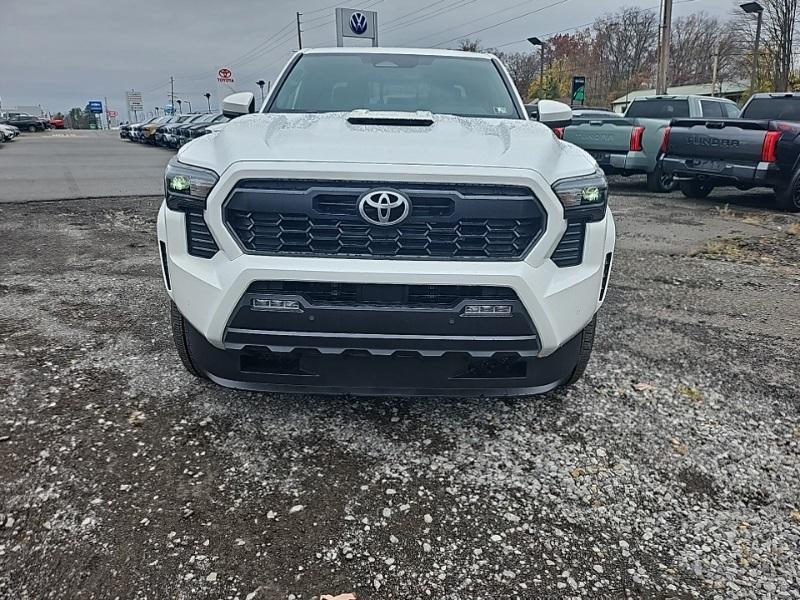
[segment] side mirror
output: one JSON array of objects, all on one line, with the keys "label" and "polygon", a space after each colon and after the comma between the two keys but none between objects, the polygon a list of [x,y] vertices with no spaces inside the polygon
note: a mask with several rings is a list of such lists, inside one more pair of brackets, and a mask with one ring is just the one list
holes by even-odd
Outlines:
[{"label": "side mirror", "polygon": [[255,97],[253,93],[249,92],[240,92],[225,97],[222,102],[222,113],[229,118],[234,118],[243,115],[255,112]]},{"label": "side mirror", "polygon": [[572,111],[571,107],[563,103],[551,100],[540,100],[538,103],[538,121],[552,128],[562,128],[571,124],[572,120]]}]

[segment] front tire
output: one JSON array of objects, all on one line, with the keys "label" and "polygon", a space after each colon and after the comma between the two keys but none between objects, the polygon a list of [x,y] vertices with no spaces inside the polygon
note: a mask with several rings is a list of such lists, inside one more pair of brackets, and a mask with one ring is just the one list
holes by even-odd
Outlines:
[{"label": "front tire", "polygon": [[595,315],[589,324],[585,327],[581,333],[581,340],[578,357],[578,361],[575,368],[569,378],[563,383],[563,387],[570,386],[576,383],[584,374],[592,353],[597,321],[597,315]]},{"label": "front tire", "polygon": [[712,184],[693,180],[689,181],[680,182],[680,190],[687,198],[698,199],[704,199],[713,191],[714,187]]},{"label": "front tire", "polygon": [[665,174],[664,173],[660,165],[657,165],[652,172],[647,173],[647,187],[648,191],[658,193],[667,193],[673,191],[675,188],[675,182],[672,177]]},{"label": "front tire", "polygon": [[185,319],[178,309],[174,302],[170,300],[170,316],[173,339],[179,357],[183,365],[189,373],[198,378],[204,378],[194,365],[192,360],[191,351],[187,341],[186,332],[186,323]]}]

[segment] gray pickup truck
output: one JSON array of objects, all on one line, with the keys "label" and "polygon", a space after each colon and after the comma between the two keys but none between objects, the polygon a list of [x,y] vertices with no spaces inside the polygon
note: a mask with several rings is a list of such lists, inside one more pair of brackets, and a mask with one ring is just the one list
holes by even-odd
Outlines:
[{"label": "gray pickup truck", "polygon": [[575,117],[570,125],[563,130],[563,139],[582,148],[591,154],[606,173],[623,175],[646,174],[648,190],[656,192],[668,192],[676,187],[670,176],[662,172],[658,159],[664,130],[672,118],[737,118],[740,112],[735,103],[727,99],[701,96],[687,96],[661,95],[634,98],[624,115],[616,116],[589,115]]},{"label": "gray pickup truck", "polygon": [[716,186],[733,186],[744,190],[756,187],[771,187],[775,192],[777,204],[783,209],[795,212],[800,211],[800,93],[755,93],[744,106],[740,119],[673,119],[662,146],[661,170],[679,183],[681,191],[689,198],[705,198]]}]

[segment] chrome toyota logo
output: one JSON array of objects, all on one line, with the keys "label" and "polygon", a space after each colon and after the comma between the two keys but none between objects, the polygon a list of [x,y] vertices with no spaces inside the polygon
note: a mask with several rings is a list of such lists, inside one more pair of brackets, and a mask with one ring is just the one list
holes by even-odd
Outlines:
[{"label": "chrome toyota logo", "polygon": [[391,226],[399,224],[409,216],[411,206],[409,199],[400,192],[392,190],[376,190],[365,193],[359,200],[358,209],[363,219],[369,223],[381,226]]},{"label": "chrome toyota logo", "polygon": [[363,13],[359,12],[354,12],[351,16],[349,21],[349,25],[352,32],[358,35],[363,35],[366,31],[368,26],[367,17]]}]

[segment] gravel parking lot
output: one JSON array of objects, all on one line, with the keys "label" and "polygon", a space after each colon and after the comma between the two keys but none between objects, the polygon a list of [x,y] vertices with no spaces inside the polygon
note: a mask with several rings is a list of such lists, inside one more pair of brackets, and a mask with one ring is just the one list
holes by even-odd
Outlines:
[{"label": "gravel parking lot", "polygon": [[[160,200],[133,189],[126,197],[22,203],[4,191],[0,216],[0,598],[173,598],[306,599],[352,591],[359,599],[704,598],[800,598],[800,264],[800,217],[774,212],[765,194],[716,191],[707,202],[646,194],[641,179],[616,182],[612,200],[619,236],[609,298],[601,313],[595,353],[584,380],[572,389],[530,399],[382,399],[279,396],[231,391],[189,377],[173,352],[155,242],[155,215]],[[169,154],[113,139],[118,170],[158,179]],[[0,150],[0,164],[22,146],[23,138]],[[50,140],[65,154],[82,139]]]}]

